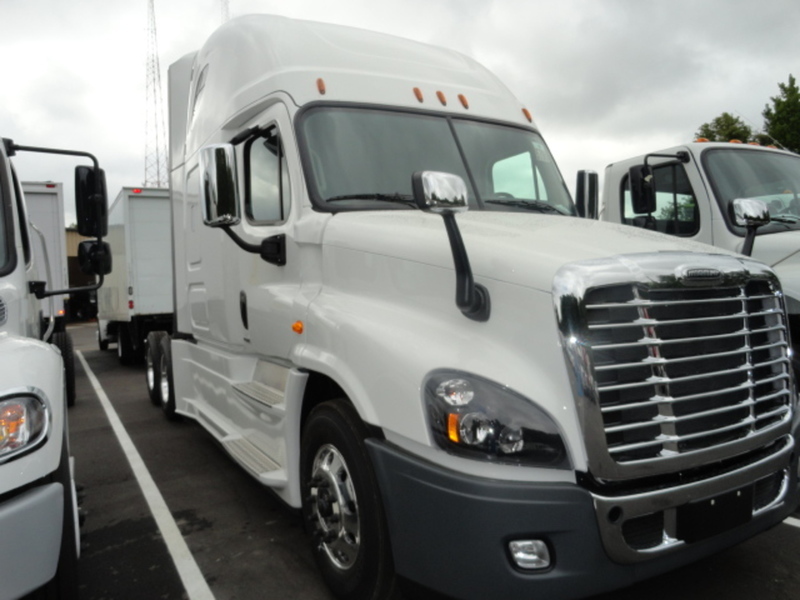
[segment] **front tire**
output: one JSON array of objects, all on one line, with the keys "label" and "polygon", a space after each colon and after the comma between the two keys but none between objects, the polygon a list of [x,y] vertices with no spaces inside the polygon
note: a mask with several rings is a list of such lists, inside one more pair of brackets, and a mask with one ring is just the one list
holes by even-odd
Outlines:
[{"label": "front tire", "polygon": [[67,331],[53,333],[52,343],[58,347],[61,353],[64,366],[65,386],[65,394],[68,407],[74,406],[76,399],[74,353],[72,338]]},{"label": "front tire", "polygon": [[164,335],[159,342],[160,347],[159,376],[157,387],[160,404],[166,417],[171,420],[178,420],[179,416],[176,412],[176,407],[174,389],[173,369],[171,355],[171,341],[169,335]]},{"label": "front tire", "polygon": [[303,430],[301,445],[301,475],[303,498],[303,511],[308,532],[312,538],[312,549],[323,578],[336,597],[345,600],[380,600],[393,597],[395,578],[387,525],[377,483],[364,442],[370,433],[350,404],[345,399],[321,403],[311,411]]},{"label": "front tire", "polygon": [[161,361],[161,340],[167,334],[162,331],[149,332],[146,341],[145,351],[146,373],[146,380],[148,393],[152,403],[158,407],[161,403],[161,370],[162,366]]},{"label": "front tire", "polygon": [[117,342],[118,358],[121,365],[128,366],[132,365],[136,363],[136,356],[132,337],[130,329],[126,324],[120,323],[117,328]]}]

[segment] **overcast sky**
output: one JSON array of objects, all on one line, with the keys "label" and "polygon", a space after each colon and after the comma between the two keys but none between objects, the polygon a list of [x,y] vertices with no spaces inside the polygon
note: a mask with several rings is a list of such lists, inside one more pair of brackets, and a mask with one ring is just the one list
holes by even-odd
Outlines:
[{"label": "overcast sky", "polygon": [[[699,126],[726,111],[738,116],[756,131],[763,126],[762,110],[791,74],[800,77],[800,0],[228,0],[230,17],[251,13],[269,13],[360,27],[445,46],[466,53],[493,70],[531,111],[572,190],[577,169],[586,168],[600,172],[610,162],[692,140]],[[106,171],[111,202],[121,187],[144,183],[146,100],[147,0],[0,0],[0,135],[21,144],[80,149],[94,153]],[[222,21],[222,0],[155,0],[162,92],[166,101],[166,69],[171,62],[198,48]],[[20,179],[63,181],[69,194],[68,221],[72,220],[73,160],[21,154],[16,163]]]}]

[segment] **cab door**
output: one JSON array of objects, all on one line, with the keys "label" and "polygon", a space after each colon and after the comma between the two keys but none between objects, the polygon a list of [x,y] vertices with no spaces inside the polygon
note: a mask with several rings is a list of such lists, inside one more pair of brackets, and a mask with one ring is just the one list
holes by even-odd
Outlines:
[{"label": "cab door", "polygon": [[302,196],[299,161],[287,111],[283,105],[275,105],[265,113],[260,133],[243,142],[240,153],[243,177],[242,194],[243,209],[240,227],[242,237],[255,243],[267,240],[269,251],[267,257],[245,252],[239,253],[238,285],[229,291],[229,301],[239,307],[242,341],[246,351],[261,358],[287,360],[299,338],[292,325],[304,316],[304,307],[300,299],[302,268],[293,226],[299,216],[299,200]]}]

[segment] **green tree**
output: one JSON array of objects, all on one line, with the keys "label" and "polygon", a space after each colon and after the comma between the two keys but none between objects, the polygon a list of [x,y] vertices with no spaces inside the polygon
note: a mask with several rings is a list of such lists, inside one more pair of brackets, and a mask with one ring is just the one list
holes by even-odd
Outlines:
[{"label": "green tree", "polygon": [[794,78],[790,73],[788,83],[778,83],[780,94],[771,98],[772,106],[767,104],[762,114],[765,120],[765,132],[784,148],[793,152],[800,152],[800,90]]},{"label": "green tree", "polygon": [[742,121],[739,117],[735,117],[729,113],[724,112],[709,123],[702,124],[695,135],[698,138],[706,138],[711,141],[725,142],[735,139],[745,143],[749,142],[753,137],[752,129]]}]

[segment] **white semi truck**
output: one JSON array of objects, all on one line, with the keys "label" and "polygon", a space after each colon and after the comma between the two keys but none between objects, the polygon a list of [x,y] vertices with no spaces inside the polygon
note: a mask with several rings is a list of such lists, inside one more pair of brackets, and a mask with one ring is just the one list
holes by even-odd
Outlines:
[{"label": "white semi truck", "polygon": [[[602,196],[596,216],[602,220],[632,225],[750,255],[772,267],[780,279],[788,312],[795,368],[799,367],[800,349],[800,155],[782,150],[751,144],[709,142],[702,140],[611,163],[606,167]],[[736,214],[735,205],[753,207],[754,201],[760,204],[757,209],[761,214],[748,240],[748,226]],[[651,178],[646,186],[635,186],[631,194],[630,169],[640,172],[645,164]],[[642,176],[634,174],[634,180]]]},{"label": "white semi truck", "polygon": [[687,241],[580,218],[532,116],[493,74],[460,53],[358,29],[259,15],[231,19],[200,48],[169,68],[172,250],[175,292],[175,331],[150,333],[148,361],[163,410],[201,423],[238,464],[292,507],[302,509],[322,576],[339,599],[390,598],[399,575],[456,598],[576,598],[624,586],[723,549],[781,522],[798,505],[797,417],[782,291],[773,271],[754,260]]},{"label": "white semi truck", "polygon": [[107,240],[112,250],[112,261],[116,268],[109,275],[97,294],[98,314],[98,344],[104,351],[110,342],[116,342],[119,361],[125,365],[133,364],[143,359],[146,337],[153,330],[171,330],[173,317],[172,272],[169,198],[168,189],[123,187],[109,210],[109,226]]},{"label": "white semi truck", "polygon": [[41,152],[91,158],[95,166],[79,166],[76,170],[76,202],[79,232],[99,239],[82,243],[80,255],[83,270],[103,276],[110,268],[108,247],[102,242],[106,206],[104,177],[93,155],[82,152],[17,145],[11,139],[0,138],[0,313],[0,558],[1,595],[5,598],[19,598],[31,592],[39,592],[43,598],[77,598],[77,560],[79,552],[77,506],[69,448],[65,364],[52,336],[55,326],[53,321],[42,322],[42,301],[51,296],[61,296],[77,290],[49,287],[44,275],[58,266],[45,264],[43,258],[32,249],[34,232],[30,226],[25,197],[9,158],[20,152]]}]

